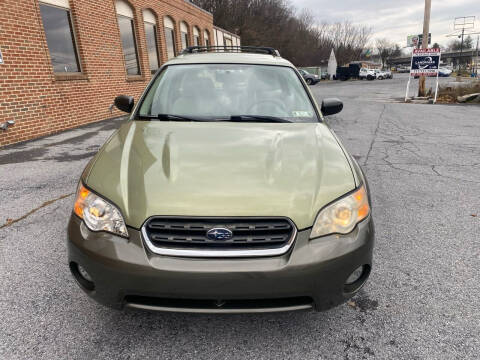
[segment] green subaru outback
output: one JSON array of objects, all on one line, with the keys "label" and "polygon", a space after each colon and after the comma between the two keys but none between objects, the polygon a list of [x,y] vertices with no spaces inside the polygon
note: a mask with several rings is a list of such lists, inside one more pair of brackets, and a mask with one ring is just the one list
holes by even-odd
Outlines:
[{"label": "green subaru outback", "polygon": [[326,99],[319,108],[296,68],[271,48],[234,48],[222,52],[195,46],[167,63],[159,70],[135,105],[132,96],[117,96],[115,106],[131,115],[129,120],[116,131],[88,164],[81,177],[68,230],[69,267],[80,287],[92,298],[105,305],[119,309],[126,307],[165,311],[229,313],[238,312],[263,312],[307,309],[324,310],[342,303],[352,296],[363,286],[371,271],[374,231],[367,182],[360,168],[324,121],[323,116],[339,113],[344,105],[337,99]]}]

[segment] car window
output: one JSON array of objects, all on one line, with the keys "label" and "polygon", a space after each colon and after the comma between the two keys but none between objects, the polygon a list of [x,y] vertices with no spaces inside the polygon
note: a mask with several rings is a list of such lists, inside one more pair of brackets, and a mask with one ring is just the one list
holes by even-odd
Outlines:
[{"label": "car window", "polygon": [[317,122],[318,118],[311,101],[304,87],[293,69],[288,67],[278,66],[238,64],[191,64],[187,65],[171,65],[167,67],[159,74],[140,105],[139,116],[155,116],[163,114],[201,118],[212,121],[226,119],[236,115],[280,117],[293,122]]}]

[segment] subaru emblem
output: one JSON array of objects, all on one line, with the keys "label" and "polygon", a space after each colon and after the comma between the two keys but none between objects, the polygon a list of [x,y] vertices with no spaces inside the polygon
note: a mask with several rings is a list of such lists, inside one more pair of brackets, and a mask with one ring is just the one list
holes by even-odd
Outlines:
[{"label": "subaru emblem", "polygon": [[226,228],[211,228],[207,233],[207,235],[208,239],[213,240],[227,240],[231,239],[233,235],[232,231]]}]

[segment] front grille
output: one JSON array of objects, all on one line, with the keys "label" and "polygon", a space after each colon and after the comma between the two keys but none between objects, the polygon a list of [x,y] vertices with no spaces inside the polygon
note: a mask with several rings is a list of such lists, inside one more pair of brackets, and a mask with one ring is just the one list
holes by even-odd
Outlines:
[{"label": "front grille", "polygon": [[[198,256],[207,251],[214,251],[213,255],[232,255],[236,251],[241,251],[243,255],[248,256],[244,251],[261,251],[258,255],[270,255],[264,251],[273,250],[287,250],[296,233],[296,229],[292,222],[285,218],[194,218],[172,217],[153,217],[146,222],[142,231],[146,241],[152,251],[158,253],[163,253],[161,249],[180,251],[185,255],[191,251],[198,252]],[[207,232],[213,229],[228,229],[228,238],[218,239],[207,236]]]}]

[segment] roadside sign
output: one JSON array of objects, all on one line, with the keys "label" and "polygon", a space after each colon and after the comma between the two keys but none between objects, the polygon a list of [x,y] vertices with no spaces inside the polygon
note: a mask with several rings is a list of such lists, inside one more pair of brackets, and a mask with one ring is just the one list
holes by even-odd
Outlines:
[{"label": "roadside sign", "polygon": [[438,82],[439,70],[441,55],[441,50],[436,48],[432,48],[428,49],[413,49],[411,63],[411,67],[410,74],[407,86],[405,101],[407,101],[408,97],[409,89],[412,76],[436,76],[436,86],[435,97],[433,102],[435,103],[437,99],[438,89]]},{"label": "roadside sign", "polygon": [[1,50],[0,48],[0,64],[4,64],[3,57]]},{"label": "roadside sign", "polygon": [[440,59],[441,54],[440,49],[435,49],[414,49],[412,55],[411,72],[410,70],[411,75],[416,75],[435,76],[438,74]]},{"label": "roadside sign", "polygon": [[[419,43],[421,46],[423,39],[423,34],[420,34],[418,35],[419,39]],[[431,33],[429,33],[428,38],[428,45],[431,45],[431,41],[432,37]]]},{"label": "roadside sign", "polygon": [[417,47],[419,42],[419,36],[417,35],[409,35],[407,38],[407,47]]},{"label": "roadside sign", "polygon": [[[423,34],[418,34],[420,35],[409,35],[407,38],[407,47],[417,47],[418,45],[422,46]],[[429,33],[428,43],[430,46],[431,42],[431,33]]]}]

